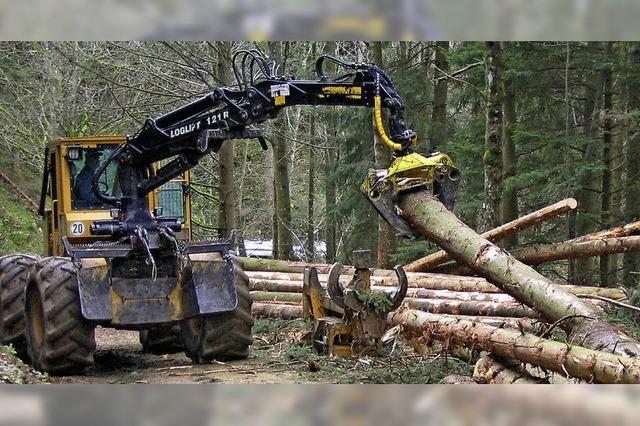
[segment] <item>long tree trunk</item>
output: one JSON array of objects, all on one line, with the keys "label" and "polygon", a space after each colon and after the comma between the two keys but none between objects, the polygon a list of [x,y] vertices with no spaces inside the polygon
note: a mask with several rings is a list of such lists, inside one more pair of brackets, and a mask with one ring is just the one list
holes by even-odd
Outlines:
[{"label": "long tree trunk", "polygon": [[[637,120],[633,119],[629,132],[630,136],[626,142],[625,152],[626,172],[624,190],[625,208],[624,212],[626,220],[640,220],[640,160],[640,128],[637,124]],[[627,91],[628,114],[637,113],[640,108],[640,43],[632,43],[629,52],[629,71]],[[640,253],[635,253],[624,254],[623,263],[623,284],[630,288],[636,288],[640,281],[637,274],[640,270]]]},{"label": "long tree trunk", "polygon": [[[283,117],[279,117],[274,120],[274,128],[276,129],[271,138],[273,150],[274,172],[275,200],[275,211],[277,227],[277,257],[281,259],[293,259],[295,256],[293,250],[293,240],[291,210],[290,187],[289,169],[290,161],[290,156],[289,145],[285,137],[277,132],[286,132],[286,126]],[[281,43],[277,42],[269,42],[270,56],[278,62],[282,63]]]},{"label": "long tree trunk", "polygon": [[434,85],[433,106],[429,133],[430,151],[435,152],[439,150],[445,140],[447,125],[447,109],[446,111],[448,92],[448,81],[444,73],[449,73],[449,65],[447,57],[449,46],[449,41],[439,41],[435,43],[435,50],[434,69],[433,73],[434,79]]},{"label": "long tree trunk", "polygon": [[[509,179],[515,177],[517,172],[516,165],[517,160],[515,147],[515,143],[513,139],[513,131],[516,124],[515,97],[512,81],[504,72],[501,81],[501,96],[503,117],[502,138],[502,167],[500,209],[500,222],[504,224],[517,219],[519,215],[518,212],[517,191]],[[505,238],[503,244],[505,248],[510,249],[518,244],[518,234],[516,233]],[[503,52],[504,52],[504,43],[501,43]]]},{"label": "long tree trunk", "polygon": [[[542,263],[560,260],[602,256],[620,253],[636,253],[640,252],[640,236],[627,236],[629,237],[606,238],[577,242],[573,241],[534,246],[527,247],[510,252],[511,256],[519,261],[528,265],[537,265]],[[442,265],[435,270],[441,273],[464,274],[470,271],[467,266],[451,263],[452,264]]]},{"label": "long tree trunk", "polygon": [[398,202],[402,216],[418,232],[452,254],[457,261],[472,268],[515,299],[533,309],[550,322],[561,321],[561,325],[570,335],[570,342],[592,348],[603,349],[620,354],[635,356],[640,354],[640,344],[627,336],[619,329],[603,320],[602,316],[593,305],[578,298],[497,247],[461,222],[455,215],[444,207],[433,195],[423,191],[403,195]]},{"label": "long tree trunk", "polygon": [[[493,242],[499,241],[522,230],[561,214],[574,209],[578,206],[575,199],[569,198],[548,206],[493,229],[482,234],[483,237]],[[412,262],[405,266],[405,270],[411,272],[428,271],[445,262],[452,258],[444,251],[439,251]]]},{"label": "long tree trunk", "polygon": [[[337,247],[337,243],[336,236],[337,220],[335,212],[336,196],[336,178],[337,154],[335,149],[336,145],[337,132],[336,113],[332,108],[327,114],[328,118],[327,140],[325,142],[326,149],[324,150],[325,156],[324,170],[325,206],[325,238],[326,250],[325,259],[327,263],[335,262],[337,255],[336,251]],[[323,53],[330,55],[335,54],[336,44],[334,41],[327,41]],[[331,73],[331,65],[327,65],[328,69],[327,71]]]},{"label": "long tree trunk", "polygon": [[[602,161],[603,165],[602,186],[601,211],[601,219],[603,226],[607,228],[611,227],[611,202],[612,190],[611,186],[612,160],[611,152],[612,148],[613,115],[612,106],[612,72],[611,68],[612,54],[612,42],[605,42],[605,63],[601,72],[603,84],[603,150]],[[616,272],[613,263],[613,258],[608,255],[600,256],[600,277],[601,285],[605,287],[610,287],[616,284],[615,276]]]},{"label": "long tree trunk", "polygon": [[[594,232],[598,226],[597,219],[598,193],[600,189],[594,169],[594,164],[597,159],[597,149],[594,120],[600,110],[599,101],[601,94],[602,81],[593,69],[587,69],[587,75],[583,109],[583,123],[584,153],[582,159],[583,169],[578,178],[578,186],[576,196],[580,209],[576,212],[575,223],[576,235],[582,235]],[[577,282],[592,282],[599,274],[597,258],[576,259],[573,280]],[[591,41],[588,47],[592,50],[597,50],[597,43]]]},{"label": "long tree trunk", "polygon": [[[218,227],[222,236],[228,238],[231,234],[232,230],[236,227],[236,212],[234,170],[235,172],[234,157],[234,145],[233,141],[226,141],[222,146],[218,152],[220,167],[219,201],[218,218]],[[222,84],[230,84],[232,79],[230,74],[231,70],[231,57],[232,43],[221,41],[217,43],[218,60],[217,67],[217,77]]]},{"label": "long tree trunk", "polygon": [[315,257],[315,225],[314,214],[315,192],[315,183],[316,177],[315,173],[316,165],[316,156],[314,151],[314,147],[316,139],[316,118],[315,111],[312,111],[309,120],[309,133],[310,131],[307,162],[308,160],[308,168],[307,203],[306,243],[306,256],[308,260],[313,261]]},{"label": "long tree trunk", "polygon": [[485,76],[486,80],[485,101],[486,126],[485,133],[485,148],[483,157],[484,165],[484,196],[481,227],[482,231],[487,231],[496,227],[500,224],[499,214],[500,210],[500,187],[502,172],[502,155],[501,151],[502,145],[501,141],[502,135],[502,108],[500,94],[500,82],[502,77],[501,58],[501,48],[499,42],[485,42]]},{"label": "long tree trunk", "polygon": [[632,358],[545,339],[515,330],[503,329],[462,319],[444,319],[439,316],[420,311],[408,309],[401,309],[390,314],[388,320],[391,325],[401,325],[410,333],[428,333],[429,337],[439,340],[446,340],[448,344],[469,347],[490,352],[496,356],[513,359],[564,375],[600,383],[640,383],[640,359]]},{"label": "long tree trunk", "polygon": [[[378,216],[378,233],[377,256],[377,267],[388,269],[393,267],[391,256],[395,249],[396,243],[396,232],[382,217]],[[378,134],[374,130],[374,149],[376,168],[381,169],[387,168],[391,161],[391,152],[384,144]],[[382,42],[373,42],[373,62],[382,69],[384,69],[383,58],[383,53]]]}]

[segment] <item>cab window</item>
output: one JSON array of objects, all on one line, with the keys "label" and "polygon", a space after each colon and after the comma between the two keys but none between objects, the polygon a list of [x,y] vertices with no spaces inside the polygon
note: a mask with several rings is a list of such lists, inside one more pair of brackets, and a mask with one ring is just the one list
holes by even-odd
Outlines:
[{"label": "cab window", "polygon": [[[96,196],[91,187],[94,174],[100,164],[104,162],[111,154],[114,147],[103,147],[93,148],[69,148],[70,153],[67,157],[69,163],[71,180],[70,185],[72,189],[72,209],[77,210],[85,210],[108,209],[111,206],[99,200]],[[99,183],[100,192],[111,196],[115,196],[119,195],[119,187],[117,179],[117,163],[111,163],[107,168],[100,178]],[[74,149],[78,151],[71,154]]]}]

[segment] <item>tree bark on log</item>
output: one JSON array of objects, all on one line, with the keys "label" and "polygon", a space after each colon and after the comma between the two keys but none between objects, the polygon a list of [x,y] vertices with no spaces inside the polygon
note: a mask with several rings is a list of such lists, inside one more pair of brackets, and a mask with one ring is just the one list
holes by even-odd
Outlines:
[{"label": "tree bark on log", "polygon": [[461,319],[446,320],[439,316],[411,309],[400,309],[391,313],[387,319],[391,325],[401,325],[411,333],[427,333],[432,339],[445,340],[451,344],[487,351],[498,357],[512,359],[561,374],[599,383],[640,383],[640,359],[628,357],[544,339],[534,335],[515,330],[503,329]]},{"label": "tree bark on log", "polygon": [[476,383],[485,384],[532,384],[543,383],[545,380],[539,380],[520,370],[519,366],[511,367],[489,355],[484,355],[475,363],[473,379]]},{"label": "tree bark on log", "polygon": [[[488,282],[484,278],[476,277],[456,276],[441,274],[429,274],[429,277],[422,277],[414,278],[414,274],[407,274],[409,281],[409,294],[414,289],[421,289],[439,291],[431,296],[423,296],[427,298],[444,298],[465,299],[465,296],[445,297],[434,296],[440,292],[463,293],[481,293],[491,294],[502,293],[500,289]],[[271,291],[296,292],[301,291],[303,275],[297,273],[247,272],[254,290]],[[621,301],[627,300],[628,296],[622,288],[604,288],[598,287],[561,285],[561,288],[566,289],[573,294],[580,296],[599,296]],[[372,276],[371,281],[374,286],[398,286],[395,278]],[[320,282],[326,282],[328,275],[319,273]],[[339,279],[347,283],[352,276],[344,275]]]},{"label": "tree bark on log", "polygon": [[[578,202],[572,198],[568,198],[507,223],[482,234],[483,237],[493,242],[499,241],[520,231],[576,208]],[[429,255],[410,263],[404,267],[405,271],[410,272],[426,272],[437,266],[452,259],[444,250]]]},{"label": "tree bark on log", "polygon": [[[536,265],[547,262],[568,259],[575,259],[589,257],[603,256],[611,254],[640,252],[640,236],[626,236],[628,237],[607,238],[592,240],[587,239],[576,242],[572,240],[566,242],[526,247],[513,251],[509,254],[519,261],[528,265]],[[435,269],[439,272],[444,273],[460,274],[469,273],[469,268],[454,262],[447,264],[441,265]]]},{"label": "tree bark on log", "polygon": [[640,344],[632,339],[616,327],[605,321],[594,305],[583,300],[558,286],[528,266],[518,261],[461,222],[453,213],[445,208],[433,195],[423,191],[404,194],[398,201],[402,217],[417,231],[453,255],[458,262],[466,264],[520,302],[533,309],[551,323],[558,321],[560,325],[569,335],[569,342],[592,349],[609,351],[618,354],[637,357],[640,353]]},{"label": "tree bark on log", "polygon": [[303,318],[303,311],[301,305],[285,305],[279,304],[257,303],[252,304],[252,314],[254,317],[269,318],[294,319]]},{"label": "tree bark on log", "polygon": [[[518,303],[511,303],[484,301],[471,301],[442,299],[406,298],[404,303],[413,308],[436,314],[466,315],[473,316],[493,316],[517,318],[530,318],[537,319],[538,316],[536,312]],[[275,292],[267,291],[251,291],[251,295],[254,301],[261,302],[292,303],[302,303],[303,297],[300,293]]]}]

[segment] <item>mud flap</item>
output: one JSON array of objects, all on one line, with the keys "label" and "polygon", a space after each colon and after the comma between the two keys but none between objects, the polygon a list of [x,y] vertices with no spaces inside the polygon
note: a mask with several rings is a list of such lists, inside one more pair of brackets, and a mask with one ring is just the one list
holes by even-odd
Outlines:
[{"label": "mud flap", "polygon": [[191,261],[192,271],[192,278],[193,288],[195,289],[198,311],[193,314],[209,314],[225,312],[234,310],[237,306],[238,300],[234,280],[233,263],[222,259],[219,253],[202,253],[188,255]]}]

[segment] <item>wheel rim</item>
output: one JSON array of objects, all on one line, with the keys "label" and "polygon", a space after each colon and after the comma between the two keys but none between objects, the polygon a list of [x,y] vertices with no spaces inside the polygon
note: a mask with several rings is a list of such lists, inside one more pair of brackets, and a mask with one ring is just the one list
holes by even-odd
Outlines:
[{"label": "wheel rim", "polygon": [[29,329],[32,340],[37,347],[41,346],[44,340],[44,318],[43,305],[39,293],[33,290],[29,292],[29,300],[28,304],[29,308]]}]

